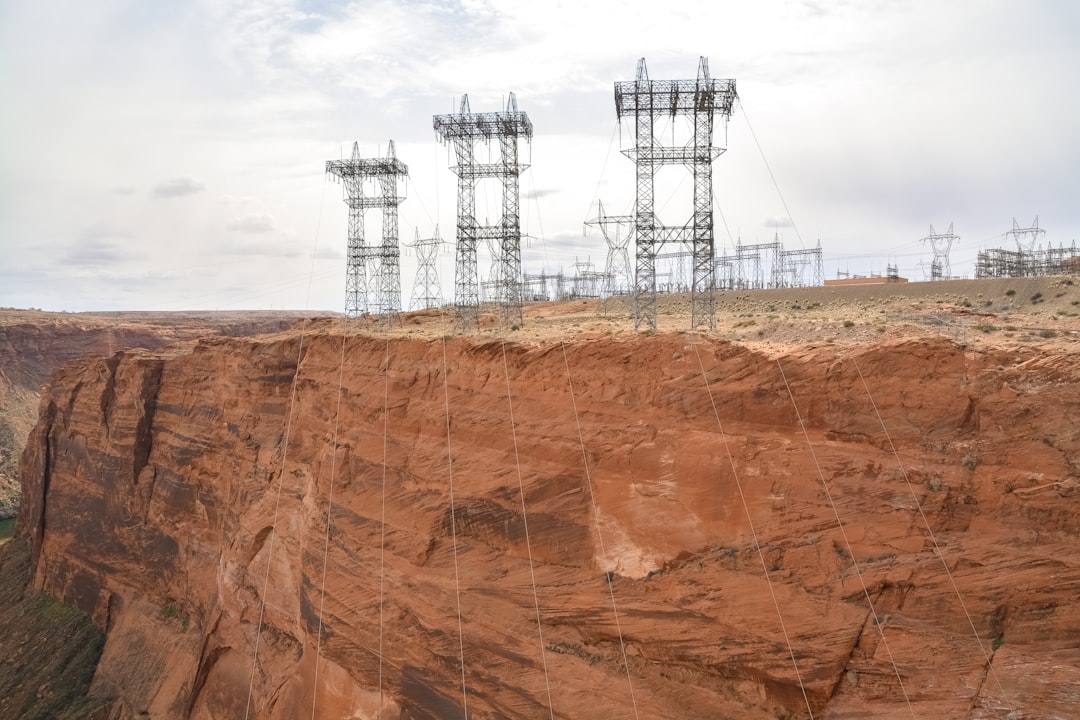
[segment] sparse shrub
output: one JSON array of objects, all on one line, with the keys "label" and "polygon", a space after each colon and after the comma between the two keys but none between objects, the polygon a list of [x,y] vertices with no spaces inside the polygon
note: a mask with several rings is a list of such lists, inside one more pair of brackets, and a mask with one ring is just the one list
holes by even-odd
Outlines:
[{"label": "sparse shrub", "polygon": [[1037,292],[1032,295],[1030,299],[1033,304],[1037,304],[1043,302],[1043,296],[1041,292]]},{"label": "sparse shrub", "polygon": [[516,331],[520,330],[520,327],[516,324],[515,324],[511,326],[511,331]]},{"label": "sparse shrub", "polygon": [[963,458],[961,462],[962,466],[969,470],[974,471],[978,464],[978,459],[973,455],[968,455]]},{"label": "sparse shrub", "polygon": [[1017,327],[1012,325],[1007,325],[1003,328],[1007,331],[1011,332],[1015,332],[1017,329]]},{"label": "sparse shrub", "polygon": [[850,328],[854,326],[855,322],[849,319],[843,322],[843,326],[846,328]]},{"label": "sparse shrub", "polygon": [[1080,305],[1080,300],[1075,300],[1070,302],[1071,305],[1076,306]]},{"label": "sparse shrub", "polygon": [[969,308],[973,306],[972,302],[966,298],[959,304],[963,307],[968,308]]},{"label": "sparse shrub", "polygon": [[1051,329],[1043,329],[1038,333],[1040,337],[1045,339],[1049,339],[1053,338],[1057,336],[1057,332]]},{"label": "sparse shrub", "polygon": [[1013,289],[1007,289],[1005,293],[1006,296],[1014,296],[1017,292]]},{"label": "sparse shrub", "polygon": [[995,652],[1001,647],[1004,641],[1002,635],[998,635],[1000,636],[995,637],[992,643],[992,648]]},{"label": "sparse shrub", "polygon": [[944,486],[942,479],[935,477],[927,480],[925,484],[928,490],[932,492],[937,492],[942,490]]}]

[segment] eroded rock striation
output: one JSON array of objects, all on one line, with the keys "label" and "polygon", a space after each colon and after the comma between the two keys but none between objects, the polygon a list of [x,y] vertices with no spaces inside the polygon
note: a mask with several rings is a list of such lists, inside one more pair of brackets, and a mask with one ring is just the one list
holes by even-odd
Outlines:
[{"label": "eroded rock striation", "polygon": [[19,503],[17,464],[26,437],[35,420],[39,390],[54,370],[71,361],[91,355],[112,356],[115,352],[128,348],[156,349],[169,344],[215,335],[246,336],[283,330],[300,321],[302,314],[293,312],[246,311],[224,312],[156,312],[56,313],[31,310],[0,309],[0,518],[13,517]]},{"label": "eroded rock striation", "polygon": [[35,586],[89,613],[107,634],[93,692],[117,697],[118,716],[168,718],[438,718],[469,717],[656,718],[901,717],[1068,718],[1080,704],[1080,494],[1080,372],[1075,356],[1029,350],[972,352],[945,340],[886,341],[857,347],[817,346],[772,356],[687,333],[628,339],[596,337],[532,345],[481,339],[418,340],[342,334],[323,324],[312,333],[208,340],[170,351],[133,351],[76,362],[53,376],[21,464],[24,499],[17,532],[32,542]]}]

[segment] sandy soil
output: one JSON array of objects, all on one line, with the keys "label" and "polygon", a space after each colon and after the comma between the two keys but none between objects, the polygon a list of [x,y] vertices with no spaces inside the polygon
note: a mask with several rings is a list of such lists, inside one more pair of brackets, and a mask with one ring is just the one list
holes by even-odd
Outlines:
[{"label": "sandy soil", "polygon": [[[1044,277],[1034,278],[967,280],[881,285],[717,292],[715,333],[767,352],[781,352],[809,343],[864,343],[886,338],[942,335],[976,347],[1010,347],[1033,344],[1052,347],[1080,342],[1080,277]],[[511,338],[519,342],[542,343],[568,335],[595,334],[633,337],[635,332],[627,298],[619,297],[603,300],[592,299],[526,304],[522,329],[500,328],[496,308],[483,308],[479,334]],[[389,330],[393,334],[434,337],[465,332],[455,327],[453,306],[401,314],[401,324]],[[690,295],[658,295],[658,332],[690,332]],[[339,323],[364,331],[387,332],[380,318],[321,319],[318,324]]]}]

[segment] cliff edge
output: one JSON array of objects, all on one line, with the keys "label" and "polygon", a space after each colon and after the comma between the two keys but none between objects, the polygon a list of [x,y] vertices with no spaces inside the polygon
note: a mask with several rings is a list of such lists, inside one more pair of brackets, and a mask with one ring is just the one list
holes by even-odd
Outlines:
[{"label": "cliff edge", "polygon": [[768,353],[689,333],[625,338],[578,335],[564,343],[344,335],[324,322],[308,333],[209,339],[160,351],[132,351],[76,361],[53,375],[21,462],[23,501],[16,534],[32,546],[33,587],[87,612],[106,637],[90,694],[118,698],[112,712],[123,718],[425,718],[470,717],[651,718],[906,717],[1067,718],[1080,703],[1080,557],[1074,540],[1080,529],[1080,367],[1074,354],[1027,348],[973,350],[936,338],[803,347]]}]

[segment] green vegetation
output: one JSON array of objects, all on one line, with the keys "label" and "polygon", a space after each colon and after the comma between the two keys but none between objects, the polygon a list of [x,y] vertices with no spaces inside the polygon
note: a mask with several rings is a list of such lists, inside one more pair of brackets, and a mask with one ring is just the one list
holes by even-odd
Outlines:
[{"label": "green vegetation", "polygon": [[1006,296],[1014,296],[1017,292],[1013,289],[1007,289],[1005,293]]},{"label": "green vegetation", "polygon": [[0,547],[0,655],[4,660],[0,665],[0,717],[34,720],[71,720],[99,716],[112,704],[111,699],[87,697],[87,693],[104,643],[104,636],[92,623],[86,614],[66,606],[46,594],[24,594],[30,575],[30,556],[28,544],[21,540],[14,540]]},{"label": "green vegetation", "polygon": [[[0,417],[0,509],[18,504],[18,486],[17,477],[19,448],[15,441],[15,434],[12,428]],[[4,537],[1,533],[0,537]]]},{"label": "green vegetation", "polygon": [[851,328],[851,327],[855,326],[855,322],[849,319],[843,322],[843,326],[846,328]]},{"label": "green vegetation", "polygon": [[14,530],[15,520],[13,517],[8,519],[0,519],[0,545],[6,540],[12,537]]}]

